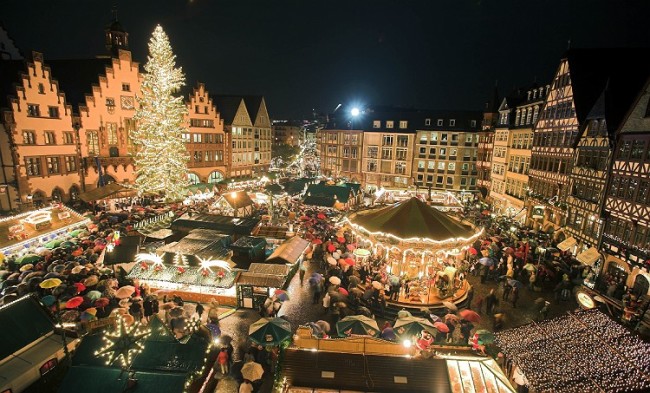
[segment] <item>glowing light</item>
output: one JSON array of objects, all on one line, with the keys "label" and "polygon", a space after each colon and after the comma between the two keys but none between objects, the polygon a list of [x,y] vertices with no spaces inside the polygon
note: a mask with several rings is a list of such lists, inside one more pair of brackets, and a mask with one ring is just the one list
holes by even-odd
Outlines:
[{"label": "glowing light", "polygon": [[360,110],[358,108],[354,107],[353,109],[352,107],[350,114],[351,112],[351,115],[355,117],[359,116],[360,112]]},{"label": "glowing light", "polygon": [[230,195],[233,199],[237,197],[237,193],[233,191]]},{"label": "glowing light", "polygon": [[403,341],[403,346],[406,348],[410,348],[412,346],[412,342],[408,339]]},{"label": "glowing light", "polygon": [[208,269],[212,267],[217,267],[229,272],[232,270],[230,266],[227,261],[221,260],[216,260],[209,258],[204,259],[199,257],[200,264],[201,268],[206,269]]},{"label": "glowing light", "polygon": [[136,255],[135,260],[137,263],[144,262],[151,262],[155,264],[162,265],[163,261],[161,257],[153,253],[140,253]]},{"label": "glowing light", "polygon": [[119,359],[123,367],[129,367],[135,355],[141,353],[144,349],[144,345],[143,341],[151,334],[151,330],[145,326],[136,323],[130,327],[127,327],[123,318],[119,318],[118,326],[114,331],[106,333],[102,338],[106,345],[94,353],[95,355],[107,358],[106,365],[110,365]]}]

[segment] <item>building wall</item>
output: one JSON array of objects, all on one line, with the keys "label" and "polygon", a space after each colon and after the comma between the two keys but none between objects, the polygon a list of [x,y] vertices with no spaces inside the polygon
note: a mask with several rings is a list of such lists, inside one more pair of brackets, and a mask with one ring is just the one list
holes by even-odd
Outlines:
[{"label": "building wall", "polygon": [[295,125],[288,124],[283,123],[273,124],[272,128],[273,138],[273,145],[283,145],[300,146],[301,141],[303,137],[302,127]]},{"label": "building wall", "polygon": [[[413,156],[413,150],[415,135],[411,133],[389,132],[363,132],[363,139],[362,159],[361,169],[365,178],[364,182],[366,186],[376,187],[403,188],[413,184],[412,174]],[[343,158],[356,158],[351,153],[355,147],[343,147]]]},{"label": "building wall", "polygon": [[225,149],[226,143],[223,120],[208,93],[204,84],[200,83],[193,91],[187,104],[188,108],[187,125],[189,133],[184,135],[189,156],[188,169],[192,182],[215,183],[224,179],[227,175],[225,156]]},{"label": "building wall", "polygon": [[455,130],[435,131],[428,131],[418,130],[416,134],[415,143],[413,170],[413,176],[418,186],[439,190],[458,191],[476,191],[477,170],[476,166],[479,138],[478,132],[467,132]]},{"label": "building wall", "polygon": [[271,156],[272,134],[271,122],[264,98],[262,98],[256,119],[254,119],[253,126],[253,152],[252,175],[255,176],[262,176],[270,167]]},{"label": "building wall", "polygon": [[81,127],[79,131],[82,158],[85,162],[85,190],[91,190],[99,185],[99,171],[97,160],[101,166],[101,174],[107,176],[103,180],[104,185],[109,178],[118,182],[133,183],[135,178],[134,165],[132,157],[134,149],[130,134],[135,129],[136,125],[133,119],[137,105],[135,95],[139,93],[142,80],[142,76],[139,71],[139,63],[132,61],[130,51],[120,50],[118,57],[112,59],[112,67],[106,69],[106,75],[98,75],[98,83],[92,87],[92,94],[86,97],[86,106],[79,107]]},{"label": "building wall", "polygon": [[12,123],[9,135],[14,142],[13,159],[16,166],[19,195],[23,209],[49,202],[54,191],[56,199],[68,200],[71,189],[80,190],[79,163],[75,132],[72,127],[72,107],[66,103],[64,94],[59,89],[58,84],[43,61],[43,56],[39,53],[34,53],[32,62],[28,63],[26,72],[22,76],[16,95],[11,104],[11,119]]},{"label": "building wall", "polygon": [[229,169],[229,177],[241,177],[252,176],[253,160],[253,125],[243,100],[242,100],[231,125],[231,166]]},{"label": "building wall", "polygon": [[[363,182],[362,153],[364,134],[362,130],[341,130],[325,129],[320,131],[320,143],[319,147],[320,153],[321,173],[326,176],[339,177],[347,177],[352,181],[358,181]],[[344,148],[350,149],[350,156],[343,158]]]}]

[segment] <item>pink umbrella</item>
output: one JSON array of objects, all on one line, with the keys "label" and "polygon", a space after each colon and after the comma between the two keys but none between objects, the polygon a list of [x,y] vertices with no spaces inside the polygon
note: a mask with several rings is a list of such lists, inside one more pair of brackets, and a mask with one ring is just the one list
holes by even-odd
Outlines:
[{"label": "pink umbrella", "polygon": [[447,333],[449,332],[449,328],[445,323],[439,322],[435,322],[433,325],[437,330],[443,333]]},{"label": "pink umbrella", "polygon": [[479,322],[480,320],[480,315],[474,311],[466,309],[460,311],[459,314],[461,318],[471,322]]},{"label": "pink umbrella", "polygon": [[357,247],[353,244],[349,244],[345,247],[350,251],[354,251],[356,248]]},{"label": "pink umbrella", "polygon": [[129,297],[135,292],[135,288],[131,285],[127,285],[120,288],[116,291],[115,297],[116,297],[120,299],[124,299]]},{"label": "pink umbrella", "polygon": [[339,287],[338,290],[338,292],[346,296],[350,295],[349,294],[349,293],[345,288]]},{"label": "pink umbrella", "polygon": [[77,293],[83,292],[86,288],[86,287],[83,283],[79,282],[73,284],[75,287],[77,291]]},{"label": "pink umbrella", "polygon": [[339,237],[338,236],[337,241],[342,244],[343,243],[345,243],[345,238],[343,237]]}]

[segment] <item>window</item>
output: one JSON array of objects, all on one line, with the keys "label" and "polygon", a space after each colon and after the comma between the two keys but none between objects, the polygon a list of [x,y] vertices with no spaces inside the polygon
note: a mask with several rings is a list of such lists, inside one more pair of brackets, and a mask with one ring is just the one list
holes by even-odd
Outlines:
[{"label": "window", "polygon": [[30,145],[32,145],[36,143],[35,139],[35,135],[34,131],[23,131],[23,144]]},{"label": "window", "polygon": [[406,172],[406,162],[401,161],[397,161],[395,165],[395,173],[398,174],[405,174]]},{"label": "window", "polygon": [[55,140],[55,135],[54,131],[45,131],[44,134],[44,140],[45,144],[49,145],[53,145],[56,143]]},{"label": "window", "polygon": [[398,135],[397,138],[397,146],[400,147],[408,147],[408,136],[404,135]]},{"label": "window", "polygon": [[370,172],[376,172],[377,170],[377,161],[375,160],[368,160],[367,165],[367,171]]},{"label": "window", "polygon": [[399,122],[399,128],[402,129],[406,129],[408,126],[408,122],[403,120]]},{"label": "window", "polygon": [[441,142],[447,142],[448,140],[448,134],[444,133],[441,136]]},{"label": "window", "polygon": [[634,141],[633,141],[630,155],[630,159],[641,159],[643,155],[645,145],[645,141],[641,140],[636,140]]},{"label": "window", "polygon": [[50,118],[59,118],[59,108],[56,106],[51,106],[49,107],[48,108],[48,113]]},{"label": "window", "polygon": [[442,119],[437,119],[437,126],[443,126],[443,124],[444,120]]},{"label": "window", "polygon": [[117,127],[117,123],[106,123],[106,129],[107,133],[108,145],[110,145],[114,146],[118,144]]},{"label": "window", "polygon": [[455,165],[457,164],[453,162],[449,162],[448,165],[448,170],[450,171],[454,171],[455,169]]},{"label": "window", "polygon": [[407,156],[407,149],[399,148],[396,151],[396,153],[395,158],[398,160],[406,160]]},{"label": "window", "polygon": [[456,120],[454,119],[450,119],[449,122],[449,126],[454,127],[456,123]]},{"label": "window", "polygon": [[64,131],[63,134],[63,143],[66,144],[74,144],[74,136],[73,132]]},{"label": "window", "polygon": [[196,143],[201,143],[202,141],[202,134],[198,133],[194,133],[196,134],[192,134],[193,138],[193,142]]},{"label": "window", "polygon": [[426,126],[430,126],[431,124],[431,120],[432,119],[429,118],[425,119],[425,124]]},{"label": "window", "polygon": [[386,121],[386,128],[394,128],[394,122],[395,121],[390,120]]},{"label": "window", "polygon": [[26,171],[28,176],[40,176],[41,174],[41,161],[40,157],[27,157],[25,160]]},{"label": "window", "polygon": [[451,176],[447,176],[446,178],[446,182],[448,185],[452,185],[453,183],[453,177]]},{"label": "window", "polygon": [[369,146],[367,150],[368,157],[371,158],[377,158],[378,154],[378,147],[376,146]]},{"label": "window", "polygon": [[45,94],[44,89],[44,85],[41,83],[39,83],[38,86],[38,93],[41,94]]},{"label": "window", "polygon": [[110,107],[114,107],[115,105],[115,100],[116,99],[107,97],[106,100],[106,106]]},{"label": "window", "polygon": [[477,121],[475,120],[471,120],[470,122],[470,126],[471,128],[475,128],[477,123]]},{"label": "window", "polygon": [[122,83],[122,91],[129,92],[130,90],[130,84],[128,83]]},{"label": "window", "polygon": [[88,151],[89,155],[94,155],[98,154],[99,150],[98,139],[98,135],[97,131],[87,131],[86,135]]},{"label": "window", "polygon": [[388,160],[392,159],[392,148],[382,148],[382,159]]},{"label": "window", "polygon": [[71,173],[69,172],[74,172],[77,170],[76,157],[74,156],[65,156],[65,166],[66,172]]},{"label": "window", "polygon": [[444,171],[445,169],[445,162],[439,161],[438,164],[438,170],[440,171]]},{"label": "window", "polygon": [[40,109],[39,105],[33,104],[27,104],[27,116],[32,117],[40,117]]},{"label": "window", "polygon": [[56,174],[60,173],[59,161],[59,157],[46,157],[46,161],[47,169],[48,174]]},{"label": "window", "polygon": [[438,140],[438,133],[436,132],[431,132],[430,137],[430,141],[433,142],[437,142]]},{"label": "window", "polygon": [[193,155],[194,161],[195,162],[202,162],[202,152],[200,151],[194,151]]},{"label": "window", "polygon": [[373,123],[373,128],[380,128],[381,126],[381,121],[379,120],[374,120]]},{"label": "window", "polygon": [[431,171],[435,170],[435,161],[431,160],[429,161],[428,161],[427,165],[427,169]]},{"label": "window", "polygon": [[393,144],[393,136],[391,135],[385,135],[383,136],[382,145],[385,146],[392,146]]}]

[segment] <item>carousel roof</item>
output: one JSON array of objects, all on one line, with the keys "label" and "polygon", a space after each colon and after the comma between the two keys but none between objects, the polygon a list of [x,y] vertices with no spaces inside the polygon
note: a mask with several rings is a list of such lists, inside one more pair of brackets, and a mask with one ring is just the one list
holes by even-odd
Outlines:
[{"label": "carousel roof", "polygon": [[389,234],[402,239],[418,238],[436,241],[443,241],[460,238],[470,238],[476,234],[474,230],[464,226],[437,209],[433,208],[416,198],[413,198],[388,206],[379,209],[362,211],[351,215],[347,219],[352,225],[360,227],[368,232]]}]

